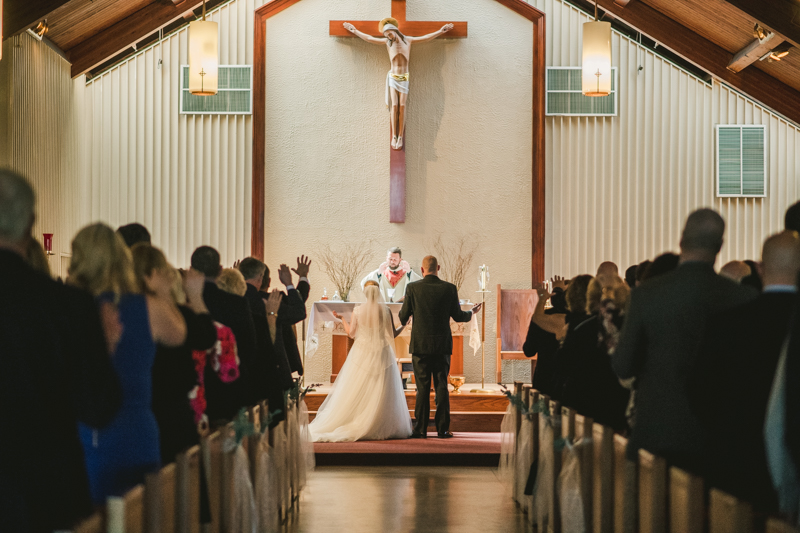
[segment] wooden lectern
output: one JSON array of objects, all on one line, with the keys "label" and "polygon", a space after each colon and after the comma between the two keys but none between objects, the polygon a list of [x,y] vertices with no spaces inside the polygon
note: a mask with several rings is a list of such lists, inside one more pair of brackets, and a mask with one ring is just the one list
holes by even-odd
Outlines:
[{"label": "wooden lectern", "polygon": [[[525,341],[531,318],[538,301],[538,296],[535,289],[502,289],[500,284],[497,284],[497,318],[496,363],[497,383],[502,383],[502,360],[526,360],[522,347]],[[536,358],[531,359],[534,366]]]}]

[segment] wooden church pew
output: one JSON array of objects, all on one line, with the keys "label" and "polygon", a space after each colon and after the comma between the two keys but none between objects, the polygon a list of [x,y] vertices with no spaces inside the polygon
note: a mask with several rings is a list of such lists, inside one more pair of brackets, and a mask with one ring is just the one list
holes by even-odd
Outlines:
[{"label": "wooden church pew", "polygon": [[636,515],[637,517],[638,502],[636,498],[638,482],[637,473],[637,464],[627,458],[626,452],[628,441],[624,436],[614,435],[613,449],[614,457],[614,478],[613,482],[614,514],[614,533],[635,533],[637,525]]},{"label": "wooden church pew", "polygon": [[[554,423],[554,442],[558,442],[563,435],[563,427],[560,402],[555,401],[551,401],[550,406],[551,417]],[[548,531],[552,533],[560,533],[561,529],[560,509],[559,505],[558,498],[554,496],[552,499],[552,504],[549,513],[550,521],[548,525]],[[554,446],[545,452],[551,453],[553,465],[553,483],[550,489],[554,495],[558,494],[558,478],[561,472],[562,460],[562,453],[557,453]]]},{"label": "wooden church pew", "polygon": [[144,485],[138,485],[121,497],[108,497],[106,503],[106,525],[108,533],[144,533]]},{"label": "wooden church pew", "polygon": [[704,484],[701,478],[676,467],[671,467],[669,471],[669,530],[673,533],[704,533],[705,503]]},{"label": "wooden church pew", "polygon": [[208,529],[208,533],[221,533],[221,527],[220,513],[221,505],[220,479],[222,471],[222,453],[221,432],[218,430],[201,440],[201,447],[204,461],[207,466],[208,489],[209,495],[209,502],[211,518],[211,523]]},{"label": "wooden church pew", "polygon": [[645,450],[639,450],[639,532],[644,533],[666,533],[667,529],[667,469],[665,460]]},{"label": "wooden church pew", "polygon": [[799,529],[784,521],[776,518],[769,518],[766,523],[766,528],[765,533],[800,533],[800,529]]},{"label": "wooden church pew", "polygon": [[145,482],[145,530],[149,533],[174,533],[176,525],[176,463],[171,463],[155,473],[147,474]]},{"label": "wooden church pew", "polygon": [[614,434],[612,428],[595,423],[592,430],[593,438],[593,479],[592,483],[593,489],[593,511],[592,515],[593,521],[593,531],[597,533],[612,533],[614,524]]},{"label": "wooden church pew", "polygon": [[587,531],[591,531],[593,520],[593,502],[594,498],[593,489],[594,451],[595,445],[593,438],[593,422],[591,418],[576,413],[575,420],[575,428],[574,433],[576,442],[582,441],[581,470],[581,482],[584,507],[584,522],[587,526]]},{"label": "wooden church pew", "polygon": [[729,494],[717,489],[711,489],[709,497],[709,533],[751,533],[754,531],[753,524],[753,513],[751,505]]},{"label": "wooden church pew", "polygon": [[200,472],[201,450],[199,446],[193,446],[177,456],[175,466],[175,498],[176,533],[200,533],[199,514],[200,488]]},{"label": "wooden church pew", "polygon": [[[539,432],[540,414],[534,412],[531,416],[531,422],[530,427],[532,443],[530,456],[531,464],[536,466],[540,451]],[[536,513],[534,495],[526,497],[528,512],[531,527],[535,532],[536,528]],[[534,389],[530,390],[527,407],[530,411],[534,410],[539,401],[540,393]]]}]

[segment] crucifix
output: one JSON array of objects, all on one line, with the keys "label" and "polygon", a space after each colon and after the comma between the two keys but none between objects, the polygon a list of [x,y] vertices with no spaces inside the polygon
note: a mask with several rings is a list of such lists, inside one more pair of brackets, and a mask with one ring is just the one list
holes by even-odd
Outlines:
[{"label": "crucifix", "polygon": [[[446,33],[449,38],[467,37],[467,22],[446,23],[431,21],[406,21],[406,0],[391,0],[391,17],[380,21],[330,21],[329,35],[340,37],[359,37],[368,42],[386,45],[389,52],[391,67],[386,80],[386,103],[391,108],[390,167],[390,223],[401,223],[405,222],[405,179],[406,175],[404,130],[405,120],[405,104],[408,93],[409,83],[408,61],[411,43],[428,41]],[[421,35],[415,38],[410,34]]]}]

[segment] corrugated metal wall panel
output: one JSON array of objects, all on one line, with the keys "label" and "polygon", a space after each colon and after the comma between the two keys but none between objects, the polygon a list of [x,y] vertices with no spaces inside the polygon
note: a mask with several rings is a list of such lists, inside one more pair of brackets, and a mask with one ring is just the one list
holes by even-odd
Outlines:
[{"label": "corrugated metal wall panel", "polygon": [[[193,249],[202,243],[218,247],[225,265],[249,253],[251,208],[250,199],[252,135],[250,116],[216,116],[180,115],[180,65],[187,63],[187,33],[185,29],[167,37],[89,82],[84,91],[86,110],[83,116],[90,144],[85,179],[90,185],[91,201],[82,215],[84,221],[103,220],[114,226],[136,221],[149,227],[156,245],[162,247],[176,265],[187,265]],[[220,24],[220,59],[222,64],[252,64],[253,11],[264,2],[258,0],[236,0],[209,14],[210,18]]]},{"label": "corrugated metal wall panel", "polygon": [[[615,117],[547,117],[547,233],[549,246],[546,257],[546,273],[570,276],[593,271],[602,260],[616,261],[621,269],[665,251],[677,250],[683,221],[690,211],[704,205],[718,208],[729,223],[719,265],[732,259],[760,258],[760,247],[765,237],[782,229],[783,212],[798,198],[799,162],[794,154],[800,139],[797,127],[723,85],[705,83],[629,39],[614,32],[612,40],[612,61],[619,73],[619,115]],[[720,123],[767,124],[769,164],[768,198],[715,198],[714,126]],[[548,66],[580,66],[582,24],[590,19],[584,13],[558,0],[534,0],[530,3],[547,14]]]}]

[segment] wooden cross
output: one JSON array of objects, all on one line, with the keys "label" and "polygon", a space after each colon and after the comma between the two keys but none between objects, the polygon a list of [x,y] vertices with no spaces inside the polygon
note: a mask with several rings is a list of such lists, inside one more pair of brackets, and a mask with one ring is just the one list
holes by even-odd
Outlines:
[{"label": "wooden cross", "polygon": [[[405,155],[407,134],[404,138],[402,150],[390,150],[390,223],[405,223],[405,190],[406,172]],[[406,0],[391,0],[391,16],[398,21],[400,31],[407,35],[416,36],[425,35],[437,31],[448,22],[428,21],[406,21]],[[379,21],[357,21],[331,20],[329,30],[330,36],[343,37],[356,37],[343,27],[344,22],[350,22],[360,31],[374,37],[384,37],[379,31]],[[446,34],[446,38],[467,38],[467,22],[453,22],[454,27]]]}]

